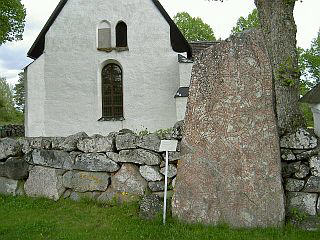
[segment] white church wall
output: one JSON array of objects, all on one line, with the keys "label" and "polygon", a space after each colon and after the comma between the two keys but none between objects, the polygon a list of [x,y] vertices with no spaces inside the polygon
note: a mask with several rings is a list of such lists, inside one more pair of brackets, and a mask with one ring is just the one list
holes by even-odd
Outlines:
[{"label": "white church wall", "polygon": [[313,104],[315,105],[311,105],[311,109],[313,113],[314,121],[314,125],[315,133],[319,138],[320,136],[320,104]]},{"label": "white church wall", "polygon": [[180,83],[180,87],[189,87],[191,78],[191,75],[193,63],[179,63],[179,67]]},{"label": "white church wall", "polygon": [[177,121],[184,120],[185,115],[186,111],[187,102],[188,98],[186,97],[177,97],[176,99],[175,97],[176,105],[177,117]]},{"label": "white church wall", "polygon": [[[134,129],[138,131],[146,128],[151,131],[162,128],[168,128],[173,126],[177,119],[174,95],[179,87],[179,71],[177,59],[177,53],[173,52],[170,41],[170,27],[151,0],[130,0],[124,1],[112,0],[108,1],[96,0],[94,5],[91,1],[83,0],[69,0],[48,32],[46,38],[45,52],[46,56],[45,71],[45,90],[46,94],[44,112],[45,136],[66,136],[82,130],[90,134],[111,132],[124,128]],[[98,121],[101,117],[101,86],[100,73],[102,64],[108,60],[120,62],[123,69],[124,121]],[[97,51],[96,40],[97,25],[103,20],[107,20],[111,25],[112,46],[115,47],[115,27],[118,21],[123,20],[128,25],[128,45],[129,51],[118,52],[114,51],[108,52]],[[34,135],[42,130],[33,127],[29,134]]]},{"label": "white church wall", "polygon": [[45,134],[44,123],[44,100],[45,96],[44,79],[45,54],[41,56],[26,68],[27,74],[27,81],[25,86],[27,95],[26,96],[26,102],[25,123],[25,133],[27,137],[33,137],[42,136]]}]

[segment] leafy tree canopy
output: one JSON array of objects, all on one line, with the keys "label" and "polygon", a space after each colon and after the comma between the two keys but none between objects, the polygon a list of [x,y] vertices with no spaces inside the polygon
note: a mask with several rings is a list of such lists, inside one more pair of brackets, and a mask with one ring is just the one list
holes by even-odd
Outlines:
[{"label": "leafy tree canopy", "polygon": [[22,40],[22,35],[24,30],[25,22],[26,11],[23,5],[20,0],[1,0],[0,3],[0,45],[9,42],[13,41]]},{"label": "leafy tree canopy", "polygon": [[254,9],[246,18],[242,17],[239,18],[236,25],[232,30],[232,34],[235,34],[243,31],[246,30],[254,28],[259,27],[260,23],[258,15],[258,13],[257,9]]},{"label": "leafy tree canopy", "polygon": [[207,24],[203,22],[201,18],[198,17],[196,18],[191,17],[187,12],[179,12],[173,19],[174,21],[184,36],[188,41],[214,41],[215,37],[212,28]]},{"label": "leafy tree canopy", "polygon": [[16,107],[19,111],[24,111],[25,101],[25,96],[24,79],[24,74],[22,71],[20,74],[19,72],[19,76],[18,83],[15,85],[14,90],[14,94],[13,96],[15,101]]},{"label": "leafy tree canopy", "polygon": [[0,77],[0,124],[17,123],[21,124],[23,121],[23,113],[17,111],[15,107],[14,106],[13,94],[12,90],[9,85],[6,81],[6,79]]},{"label": "leafy tree canopy", "polygon": [[312,81],[313,85],[316,83],[320,83],[320,29],[319,31],[316,38],[312,41],[311,46],[310,48],[305,50],[301,49],[299,50],[300,52],[300,57],[299,62],[301,67],[301,71],[305,78]]}]

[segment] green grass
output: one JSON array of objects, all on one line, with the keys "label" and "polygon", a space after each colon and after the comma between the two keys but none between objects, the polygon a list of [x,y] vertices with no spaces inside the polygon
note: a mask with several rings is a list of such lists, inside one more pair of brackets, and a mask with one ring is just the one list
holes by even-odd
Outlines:
[{"label": "green grass", "polygon": [[211,240],[274,240],[278,239],[285,240],[309,239],[320,240],[320,232],[306,232],[290,226],[280,229],[275,228],[246,230],[242,229],[235,230],[225,226],[212,227],[200,225],[185,224],[177,221],[170,217],[168,219],[167,225],[162,225],[161,217],[153,221],[146,221],[139,218],[137,212],[137,204],[124,206],[109,206],[87,201],[77,203],[66,200],[62,200],[58,202],[42,199],[35,199],[23,197],[0,196],[0,240],[44,240],[56,240],[60,239],[81,240],[117,239],[121,240],[134,239],[153,240],[178,239],[185,240],[189,239],[202,240],[210,239]]}]

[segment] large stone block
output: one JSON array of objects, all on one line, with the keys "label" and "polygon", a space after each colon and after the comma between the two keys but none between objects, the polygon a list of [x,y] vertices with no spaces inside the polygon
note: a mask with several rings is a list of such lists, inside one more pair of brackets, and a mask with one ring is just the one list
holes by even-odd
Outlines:
[{"label": "large stone block", "polygon": [[73,166],[74,160],[70,155],[69,153],[63,151],[57,150],[46,150],[36,149],[32,151],[31,157],[28,157],[27,160],[30,164],[43,166],[46,167],[50,167],[59,169],[72,170]]},{"label": "large stone block", "polygon": [[151,166],[143,165],[145,166],[140,166],[139,171],[143,178],[147,180],[148,181],[159,181],[163,179],[163,175],[160,174],[160,168],[157,166]]},{"label": "large stone block", "polygon": [[3,138],[5,139],[0,139],[0,160],[6,159],[7,158],[11,156],[15,156],[19,154],[20,153],[22,148],[18,141],[17,141],[13,139],[7,138]]},{"label": "large stone block", "polygon": [[106,191],[109,185],[110,181],[110,176],[108,173],[98,172],[91,172],[73,171],[69,171],[63,175],[63,184],[66,188],[70,188],[77,192],[98,191]]},{"label": "large stone block", "polygon": [[78,141],[89,137],[88,136],[85,132],[79,132],[79,133],[65,137],[57,137],[52,139],[52,148],[58,150],[69,151],[73,151],[77,150],[77,145]]},{"label": "large stone block", "polygon": [[5,177],[10,179],[19,180],[27,178],[28,174],[29,166],[23,157],[10,157],[6,162],[0,163],[0,177]]},{"label": "large stone block", "polygon": [[157,152],[159,152],[159,148],[160,146],[161,140],[157,135],[153,133],[154,134],[149,134],[145,136],[141,137],[138,143],[138,147],[145,149],[151,150]]},{"label": "large stone block", "polygon": [[285,214],[283,188],[281,182],[280,149],[274,107],[272,69],[265,46],[262,33],[257,30],[243,33],[213,46],[202,52],[193,68],[187,109],[184,127],[184,137],[182,141],[181,158],[179,162],[173,202],[173,214],[178,218],[191,222],[201,222],[209,224],[224,222],[236,227],[279,226],[284,222]]},{"label": "large stone block", "polygon": [[119,158],[119,162],[128,163],[134,163],[142,165],[148,165],[152,166],[155,165],[159,165],[162,159],[161,155],[157,153],[149,151],[150,150],[137,149],[133,149],[135,150],[124,150],[120,151]]},{"label": "large stone block", "polygon": [[26,154],[30,152],[34,149],[51,149],[52,144],[51,140],[52,140],[51,138],[41,137],[35,137],[31,138],[24,138],[19,140],[22,145],[22,152]]},{"label": "large stone block", "polygon": [[135,134],[132,132],[125,132],[127,133],[123,133],[116,136],[116,149],[120,151],[120,150],[133,149],[137,148],[138,143],[139,139],[139,137]]},{"label": "large stone block", "polygon": [[318,195],[314,193],[294,192],[290,192],[288,193],[287,194],[287,209],[288,213],[298,210],[300,212],[305,213],[309,215],[316,215],[316,207]]},{"label": "large stone block", "polygon": [[61,170],[55,169],[39,166],[34,166],[31,170],[29,174],[29,178],[27,180],[25,184],[25,191],[28,196],[35,197],[44,197],[52,199],[56,201],[60,198],[63,193],[64,193],[65,189],[62,183],[62,176],[65,171]]},{"label": "large stone block", "polygon": [[86,154],[81,154],[76,157],[75,162],[73,168],[77,170],[89,171],[96,172],[114,172],[118,170],[120,168],[118,164],[110,159],[104,154],[100,153],[88,153]]},{"label": "large stone block", "polygon": [[91,138],[87,138],[80,140],[79,141],[77,144],[77,148],[82,151],[86,153],[106,152],[110,152],[114,151],[115,148],[113,138],[109,137],[105,137],[98,135],[96,135]]},{"label": "large stone block", "polygon": [[136,165],[132,164],[123,164],[120,170],[112,177],[111,182],[111,186],[115,191],[125,193],[140,195],[140,196],[144,195],[144,193],[148,186],[147,181],[141,176],[139,172],[139,168]]}]

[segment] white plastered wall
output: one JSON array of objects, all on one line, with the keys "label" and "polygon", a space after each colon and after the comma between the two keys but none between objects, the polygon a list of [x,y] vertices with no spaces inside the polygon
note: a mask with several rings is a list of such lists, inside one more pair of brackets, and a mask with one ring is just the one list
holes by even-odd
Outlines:
[{"label": "white plastered wall", "polygon": [[32,137],[43,136],[45,135],[44,122],[44,100],[45,96],[44,79],[44,73],[45,55],[43,54],[36,60],[25,69],[27,76],[27,80],[25,84],[26,94],[25,129],[25,133],[27,137]]},{"label": "white plastered wall", "polygon": [[320,104],[313,104],[315,105],[311,105],[311,109],[313,113],[314,121],[314,126],[315,132],[318,137],[320,137]]},{"label": "white plastered wall", "polygon": [[[175,99],[173,97],[179,86],[179,71],[177,59],[177,54],[172,49],[170,41],[170,29],[169,25],[151,0],[111,0],[107,1],[101,0],[90,1],[86,0],[69,0],[46,35],[44,74],[45,89],[43,126],[37,126],[30,117],[28,121],[29,135],[58,136],[66,136],[83,130],[89,134],[105,134],[109,132],[127,128],[139,131],[146,128],[151,131],[158,129],[172,127],[177,120]],[[99,122],[102,113],[101,104],[100,69],[107,60],[119,62],[123,70],[124,108],[124,121],[109,121]],[[97,51],[96,40],[97,25],[103,20],[107,20],[111,23],[112,46],[115,46],[115,27],[118,21],[122,20],[128,25],[128,43],[129,51],[119,52],[113,51],[109,53]],[[35,109],[28,108],[30,115],[35,114]],[[33,101],[41,102],[40,97]],[[35,77],[31,82],[36,82]]]},{"label": "white plastered wall", "polygon": [[[182,87],[189,87],[190,85],[191,75],[193,63],[179,63],[179,77],[180,81],[179,86]],[[176,97],[175,99],[176,103],[176,107],[177,119],[179,121],[184,119],[186,111],[187,101],[188,98],[186,97]]]}]

